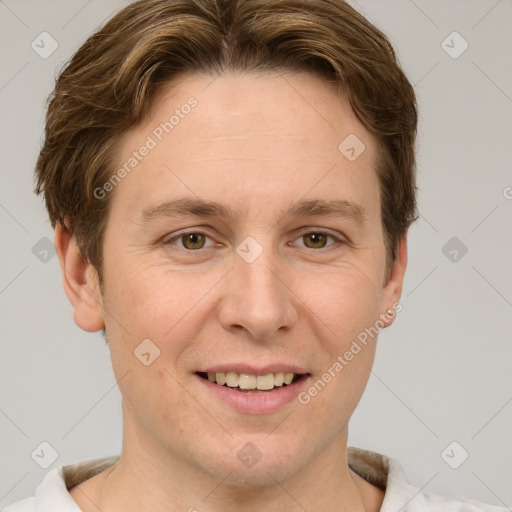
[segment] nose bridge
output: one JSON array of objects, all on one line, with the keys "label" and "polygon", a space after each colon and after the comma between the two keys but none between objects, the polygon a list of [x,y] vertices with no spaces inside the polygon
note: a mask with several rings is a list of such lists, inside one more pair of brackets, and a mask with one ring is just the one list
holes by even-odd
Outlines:
[{"label": "nose bridge", "polygon": [[285,274],[277,256],[271,247],[264,247],[253,239],[246,240],[238,246],[234,261],[234,268],[228,277],[233,285],[228,287],[230,297],[226,297],[221,317],[225,328],[242,327],[251,333],[254,338],[269,338],[279,329],[288,328],[296,321],[296,314],[292,299],[293,295],[285,284]]},{"label": "nose bridge", "polygon": [[[254,307],[260,304],[268,304],[269,306],[274,302],[278,302],[278,298],[284,294],[283,283],[279,276],[279,272],[276,267],[274,258],[262,255],[254,262],[250,264],[243,262],[239,262],[243,279],[245,294],[249,302],[254,302]],[[254,311],[258,309],[253,307]]]}]

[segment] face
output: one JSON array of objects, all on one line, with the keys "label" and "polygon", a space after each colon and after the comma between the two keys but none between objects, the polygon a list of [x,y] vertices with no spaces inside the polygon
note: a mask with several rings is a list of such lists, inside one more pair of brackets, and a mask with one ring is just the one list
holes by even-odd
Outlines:
[{"label": "face", "polygon": [[[125,442],[137,443],[160,460],[180,461],[191,470],[223,479],[230,471],[235,482],[269,483],[292,475],[330,454],[339,459],[332,447],[346,445],[347,423],[367,383],[374,356],[376,327],[383,327],[382,314],[397,304],[401,288],[403,255],[399,260],[390,280],[386,281],[386,258],[380,211],[379,187],[375,169],[376,143],[349,108],[347,100],[318,78],[304,74],[227,74],[223,76],[188,75],[161,90],[146,121],[123,137],[115,159],[121,180],[106,187],[112,206],[104,238],[104,309],[98,307],[97,314],[105,322],[114,369],[123,398]],[[230,386],[268,388],[249,392],[220,385],[225,378]],[[282,383],[291,372],[294,376],[291,385]]]}]

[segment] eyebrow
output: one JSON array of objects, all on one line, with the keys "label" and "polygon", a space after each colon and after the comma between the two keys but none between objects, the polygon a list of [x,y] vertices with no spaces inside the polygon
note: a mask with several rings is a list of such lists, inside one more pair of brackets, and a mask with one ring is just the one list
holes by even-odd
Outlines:
[{"label": "eyebrow", "polygon": [[[213,201],[209,201],[196,197],[187,196],[145,207],[138,220],[143,223],[148,223],[159,218],[170,218],[183,216],[216,217],[234,222],[238,217],[229,206]],[[344,199],[330,200],[310,199],[312,200],[302,200],[292,205],[287,210],[282,212],[281,217],[307,217],[324,216],[338,218],[350,218],[360,221],[364,221],[366,217],[366,212],[360,205]]]}]

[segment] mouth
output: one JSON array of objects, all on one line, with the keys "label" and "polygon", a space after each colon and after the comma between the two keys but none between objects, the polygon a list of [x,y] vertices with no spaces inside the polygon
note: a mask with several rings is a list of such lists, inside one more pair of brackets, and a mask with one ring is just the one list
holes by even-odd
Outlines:
[{"label": "mouth", "polygon": [[288,372],[282,372],[270,373],[263,375],[256,375],[244,373],[228,372],[195,372],[198,376],[214,384],[246,394],[268,393],[278,389],[284,388],[301,380],[307,378],[309,374],[300,374]]}]

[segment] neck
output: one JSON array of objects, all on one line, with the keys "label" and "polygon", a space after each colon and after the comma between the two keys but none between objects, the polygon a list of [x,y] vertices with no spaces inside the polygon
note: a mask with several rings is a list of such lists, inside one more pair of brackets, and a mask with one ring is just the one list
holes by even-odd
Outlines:
[{"label": "neck", "polygon": [[184,454],[170,453],[160,445],[138,424],[125,421],[122,452],[118,462],[112,467],[100,474],[93,491],[94,497],[89,497],[99,509],[126,512],[145,510],[162,511],[176,510],[208,512],[256,511],[265,510],[269,512],[286,510],[287,512],[320,511],[352,512],[370,510],[364,506],[368,499],[368,484],[349,469],[347,462],[347,433],[346,429],[307,464],[295,471],[292,463],[282,462],[280,467],[258,468],[260,477],[254,479],[231,470],[218,473],[193,464]]}]

